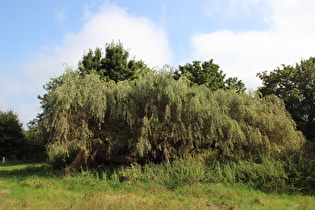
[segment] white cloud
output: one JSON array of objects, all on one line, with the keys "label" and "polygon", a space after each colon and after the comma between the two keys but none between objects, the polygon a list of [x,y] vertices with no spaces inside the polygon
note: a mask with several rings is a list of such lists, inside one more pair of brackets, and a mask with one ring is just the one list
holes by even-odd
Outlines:
[{"label": "white cloud", "polygon": [[72,54],[71,58],[67,62],[75,63],[76,64],[83,54],[83,50],[87,50],[90,48],[100,47],[104,48],[105,43],[113,40],[116,42],[121,41],[126,49],[130,49],[130,54],[136,56],[136,59],[142,59],[151,66],[161,66],[172,61],[173,56],[169,47],[166,32],[161,28],[157,26],[148,19],[141,17],[135,17],[130,15],[124,10],[113,5],[105,4],[96,15],[89,15],[89,19],[78,34],[67,34],[65,37],[63,46],[56,48],[56,52],[63,57]]},{"label": "white cloud", "polygon": [[238,16],[245,16],[247,17],[255,15],[260,15],[264,13],[266,14],[268,11],[267,6],[268,6],[266,1],[264,0],[213,0],[211,1],[205,1],[203,7],[206,14],[208,16],[213,19],[214,19],[218,22],[223,22],[227,20],[231,20]]},{"label": "white cloud", "polygon": [[59,10],[55,10],[57,11],[54,11],[54,15],[55,21],[59,24],[63,24],[66,18],[64,11]]},{"label": "white cloud", "polygon": [[[0,88],[4,90],[0,96],[1,104],[3,100],[1,97],[9,98],[8,105],[13,105],[13,109],[18,112],[24,124],[35,117],[38,111],[39,104],[37,98],[37,94],[43,94],[43,90],[42,85],[47,82],[51,78],[62,74],[64,70],[63,63],[67,63],[70,66],[76,68],[79,60],[83,57],[84,51],[87,52],[89,48],[94,49],[101,46],[104,50],[105,44],[113,40],[117,43],[119,39],[123,44],[125,49],[130,49],[130,54],[138,59],[141,59],[151,67],[157,66],[161,66],[167,63],[171,63],[173,56],[169,47],[167,37],[164,30],[146,18],[133,16],[129,14],[123,9],[106,3],[100,8],[98,12],[93,14],[86,11],[90,15],[85,15],[86,22],[78,33],[70,33],[66,34],[61,45],[53,47],[50,54],[42,52],[38,52],[27,57],[21,62],[17,63],[6,69],[7,74],[5,83],[0,84]],[[56,17],[62,20],[64,16],[57,15]]]},{"label": "white cloud", "polygon": [[[313,11],[315,8],[315,2],[306,0],[290,0],[282,1],[267,0],[264,2],[269,4],[269,10],[273,12],[270,17],[266,15],[264,18],[269,20],[270,28],[265,31],[241,31],[237,32],[228,30],[221,30],[206,34],[196,34],[191,38],[195,49],[192,54],[193,59],[208,59],[213,58],[215,63],[219,64],[225,73],[229,76],[236,76],[243,80],[248,88],[255,88],[260,84],[260,80],[256,77],[256,73],[266,70],[271,71],[282,64],[293,65],[301,59],[306,59],[314,55],[315,35],[315,14]],[[247,0],[239,2],[246,8]]]}]

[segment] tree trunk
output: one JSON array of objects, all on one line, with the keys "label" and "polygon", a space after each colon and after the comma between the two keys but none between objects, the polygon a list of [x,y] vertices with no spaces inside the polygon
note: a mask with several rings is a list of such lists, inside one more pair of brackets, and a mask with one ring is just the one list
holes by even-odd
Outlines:
[{"label": "tree trunk", "polygon": [[80,151],[77,155],[75,159],[71,162],[71,164],[66,167],[66,174],[70,174],[72,172],[70,171],[76,170],[80,170],[84,163],[84,151]]},{"label": "tree trunk", "polygon": [[111,164],[112,162],[113,164],[126,165],[133,163],[131,162],[136,162],[135,158],[129,157],[131,156],[123,155],[113,155],[109,157],[104,154],[105,153],[97,152],[96,156],[95,157],[95,161],[105,163]]},{"label": "tree trunk", "polygon": [[93,152],[93,157],[91,157],[86,161],[85,162],[84,155],[84,151],[80,151],[77,155],[75,159],[71,162],[71,164],[66,167],[66,174],[70,174],[73,170],[80,170],[82,166],[89,165],[95,161],[103,163],[125,165],[131,164],[132,162],[136,162],[136,159],[126,155],[113,155],[109,157],[104,154],[105,153],[97,152]]}]

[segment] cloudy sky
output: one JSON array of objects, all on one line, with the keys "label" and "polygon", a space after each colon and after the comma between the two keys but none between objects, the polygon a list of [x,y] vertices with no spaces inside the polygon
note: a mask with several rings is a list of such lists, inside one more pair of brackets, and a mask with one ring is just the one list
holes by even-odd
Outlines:
[{"label": "cloudy sky", "polygon": [[36,116],[40,109],[39,101],[36,97],[45,93],[42,87],[52,77],[61,75],[65,71],[64,63],[76,69],[78,62],[86,51],[100,47],[104,49],[106,43],[120,40],[123,44],[137,60],[142,60],[152,67],[162,67],[165,63],[175,67],[197,60],[203,61],[214,59],[214,63],[219,64],[224,73],[229,77],[235,76],[244,81],[247,88],[255,89],[261,84],[255,73],[266,70],[271,71],[282,64],[293,65],[301,60],[314,56],[315,36],[315,1],[311,0],[127,0],[44,0],[12,0],[8,1],[0,1],[0,110],[7,110],[12,109],[18,114],[21,121],[25,124]]}]

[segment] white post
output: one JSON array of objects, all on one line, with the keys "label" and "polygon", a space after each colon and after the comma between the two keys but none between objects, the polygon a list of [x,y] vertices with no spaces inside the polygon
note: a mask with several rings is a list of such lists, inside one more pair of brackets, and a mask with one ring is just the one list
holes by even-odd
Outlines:
[{"label": "white post", "polygon": [[5,163],[5,157],[3,157],[2,162],[3,163]]}]

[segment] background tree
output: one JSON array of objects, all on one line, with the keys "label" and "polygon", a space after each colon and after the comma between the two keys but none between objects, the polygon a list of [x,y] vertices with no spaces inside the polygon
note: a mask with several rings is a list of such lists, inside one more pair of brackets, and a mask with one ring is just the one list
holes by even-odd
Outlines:
[{"label": "background tree", "polygon": [[23,134],[22,124],[19,120],[17,114],[10,110],[6,112],[0,111],[0,157],[5,157],[13,159],[22,159],[25,154],[25,150],[26,143],[25,138]]},{"label": "background tree", "polygon": [[95,71],[103,78],[107,81],[113,80],[116,82],[128,79],[131,80],[137,78],[141,75],[143,75],[149,71],[149,69],[146,64],[142,61],[135,61],[135,59],[129,59],[129,52],[123,48],[123,46],[119,41],[118,45],[113,42],[109,44],[106,44],[105,53],[103,56],[101,48],[96,48],[94,52],[90,49],[88,53],[84,55],[82,59],[79,63],[79,72],[83,75],[89,74],[93,71]]},{"label": "background tree", "polygon": [[192,82],[199,85],[204,84],[209,88],[214,91],[218,89],[232,89],[237,92],[241,92],[245,91],[245,86],[243,82],[235,77],[233,78],[229,78],[224,82],[225,76],[226,76],[217,64],[213,63],[212,58],[210,61],[206,61],[202,63],[202,65],[200,61],[193,61],[193,64],[188,63],[183,66],[179,65],[179,70],[175,70],[174,77],[175,79],[179,79],[183,74]]},{"label": "background tree", "polygon": [[258,89],[264,96],[274,94],[285,101],[286,108],[290,113],[296,122],[298,127],[310,141],[312,138],[314,142],[315,138],[315,67],[315,58],[312,57],[307,60],[301,60],[301,63],[296,63],[295,67],[290,65],[288,66],[282,65],[282,68],[278,68],[272,71],[268,75],[267,71],[261,72],[256,75],[263,81],[263,86]]},{"label": "background tree", "polygon": [[228,77],[230,78],[226,79],[225,83],[226,85],[226,89],[231,90],[233,90],[237,92],[237,93],[242,92],[244,92],[246,90],[245,85],[240,79],[239,81],[237,77]]},{"label": "background tree", "polygon": [[47,139],[42,138],[40,134],[37,119],[34,119],[27,123],[27,130],[23,131],[26,139],[27,147],[26,159],[34,161],[44,161],[47,159],[47,155],[46,150]]}]

